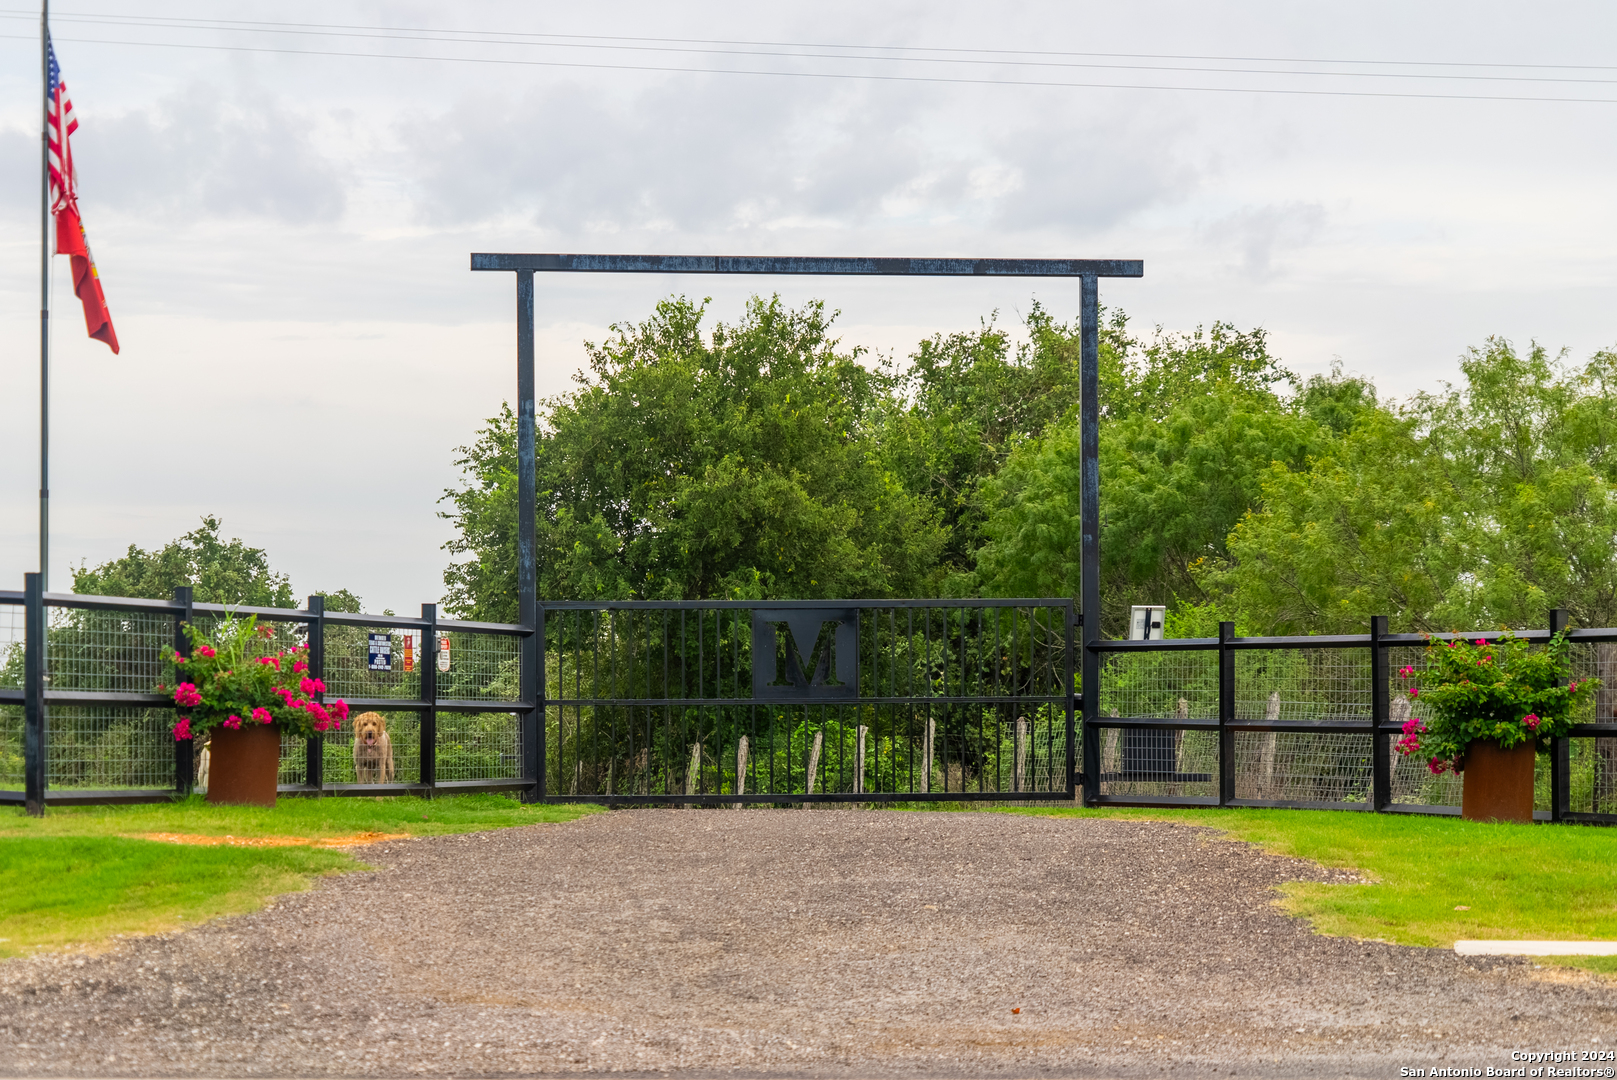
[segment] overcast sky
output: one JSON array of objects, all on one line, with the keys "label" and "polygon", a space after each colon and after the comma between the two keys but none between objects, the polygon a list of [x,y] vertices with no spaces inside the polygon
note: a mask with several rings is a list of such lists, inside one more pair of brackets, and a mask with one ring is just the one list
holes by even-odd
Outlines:
[{"label": "overcast sky", "polygon": [[[1492,333],[1587,354],[1615,344],[1617,9],[1608,3],[822,3],[598,3],[130,2],[67,1],[56,12],[57,54],[77,112],[81,207],[124,351],[86,340],[65,257],[54,260],[52,587],[68,588],[68,567],[167,542],[216,512],[228,534],[266,548],[299,592],[349,587],[375,612],[438,599],[449,531],[435,500],[457,480],[453,453],[515,390],[511,276],[467,272],[471,250],[1144,258],[1144,280],[1102,282],[1102,299],[1145,327],[1187,329],[1219,319],[1267,329],[1283,362],[1304,375],[1340,362],[1399,397],[1455,377],[1457,356]],[[560,392],[611,322],[643,319],[660,295],[713,296],[716,317],[734,317],[749,291],[778,289],[793,304],[818,296],[840,311],[843,340],[905,357],[922,336],[971,327],[996,309],[1012,324],[1035,296],[1064,319],[1077,311],[1072,283],[542,277],[538,296],[540,393]],[[0,16],[0,589],[38,565],[38,15]]]}]

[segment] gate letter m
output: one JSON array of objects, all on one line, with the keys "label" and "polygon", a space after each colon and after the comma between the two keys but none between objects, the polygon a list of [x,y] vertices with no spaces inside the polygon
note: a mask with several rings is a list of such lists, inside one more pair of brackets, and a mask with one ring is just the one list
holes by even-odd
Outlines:
[{"label": "gate letter m", "polygon": [[[783,609],[754,609],[752,627],[752,658],[754,699],[793,700],[854,697],[858,696],[859,652],[859,608],[842,607],[807,607]],[[784,630],[786,668],[783,679],[777,661],[780,631]],[[816,649],[825,623],[835,623],[835,630],[824,645]]]}]

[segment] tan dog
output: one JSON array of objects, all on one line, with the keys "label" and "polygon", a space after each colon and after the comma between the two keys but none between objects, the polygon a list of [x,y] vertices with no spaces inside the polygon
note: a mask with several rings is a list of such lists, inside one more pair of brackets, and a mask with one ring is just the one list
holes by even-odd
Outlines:
[{"label": "tan dog", "polygon": [[395,765],[390,739],[386,731],[386,720],[380,713],[366,712],[359,715],[354,721],[353,758],[357,783],[392,783],[395,776]]}]

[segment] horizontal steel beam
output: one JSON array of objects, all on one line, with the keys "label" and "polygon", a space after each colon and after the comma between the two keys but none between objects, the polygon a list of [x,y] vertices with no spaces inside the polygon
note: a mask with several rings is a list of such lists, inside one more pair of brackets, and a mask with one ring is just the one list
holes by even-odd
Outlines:
[{"label": "horizontal steel beam", "polygon": [[[545,698],[546,707],[615,707],[758,707],[762,708],[809,705],[841,706],[888,705],[933,705],[940,706],[986,704],[1043,704],[1066,705],[1067,694],[1049,694],[961,696],[941,695],[884,696],[872,695],[841,697],[792,698],[703,698],[651,697]],[[502,708],[486,711],[508,711]]]},{"label": "horizontal steel beam", "polygon": [[1012,792],[974,791],[891,792],[773,793],[748,793],[740,795],[720,793],[680,794],[631,794],[547,795],[545,802],[554,804],[567,803],[613,806],[698,804],[703,805],[765,805],[777,803],[882,803],[905,802],[994,802],[1071,801],[1065,790]]},{"label": "horizontal steel beam", "polygon": [[472,271],[522,271],[576,273],[625,273],[973,277],[996,276],[1041,277],[1143,277],[1143,261],[1115,259],[1019,259],[718,256],[653,255],[471,253]]},{"label": "horizontal steel beam", "polygon": [[541,601],[540,606],[546,612],[584,610],[715,610],[856,608],[867,609],[1009,608],[1046,608],[1056,610],[1065,609],[1071,602],[1063,598],[931,598],[923,599],[774,600],[764,601],[747,600],[597,601]]}]

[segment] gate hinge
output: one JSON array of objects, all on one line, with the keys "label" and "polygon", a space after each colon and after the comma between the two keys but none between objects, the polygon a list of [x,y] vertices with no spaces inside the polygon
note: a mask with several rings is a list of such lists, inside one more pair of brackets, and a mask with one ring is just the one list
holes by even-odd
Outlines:
[{"label": "gate hinge", "polygon": [[1073,708],[1082,710],[1083,706],[1083,695],[1080,691],[1071,695]]}]

